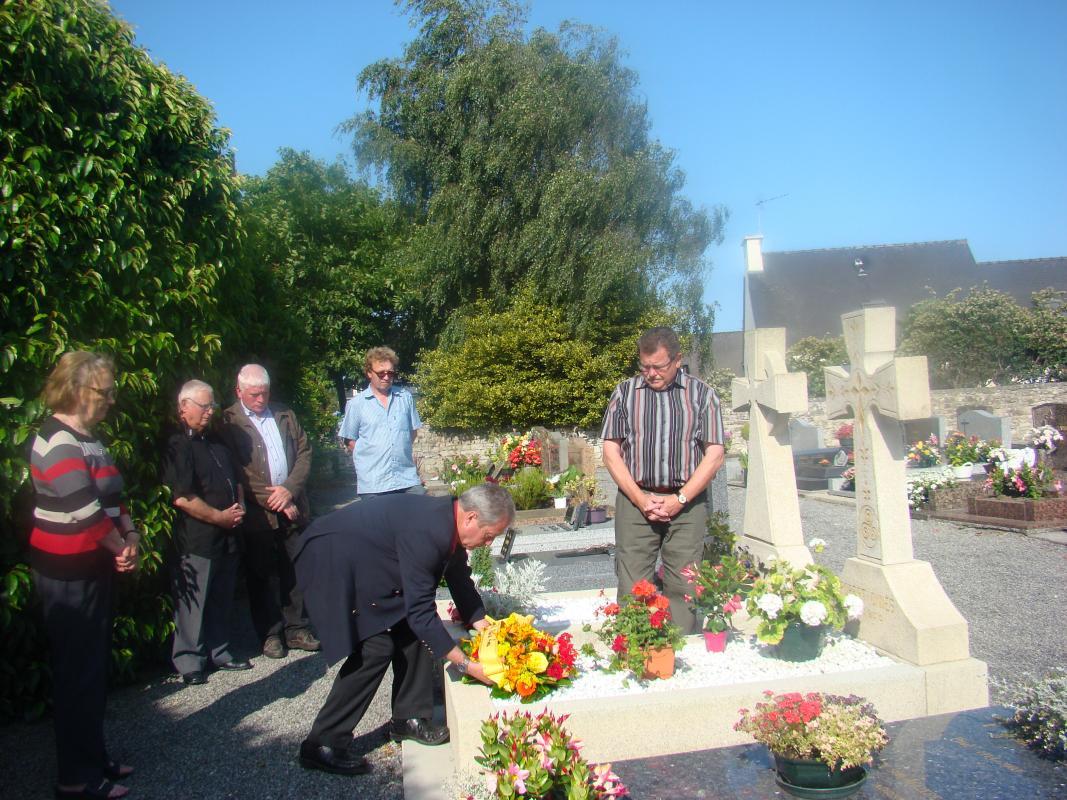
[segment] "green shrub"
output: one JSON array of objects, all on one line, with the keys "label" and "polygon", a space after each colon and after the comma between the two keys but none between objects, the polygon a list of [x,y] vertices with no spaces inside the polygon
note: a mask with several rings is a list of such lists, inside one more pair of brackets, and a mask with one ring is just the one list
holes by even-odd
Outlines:
[{"label": "green shrub", "polygon": [[1011,700],[1010,706],[1014,708],[1014,715],[1004,722],[1014,735],[1044,757],[1056,760],[1063,760],[1067,751],[1067,674],[1060,670],[1055,670],[1041,679],[1024,686],[1019,694]]},{"label": "green shrub", "polygon": [[550,488],[540,468],[527,466],[519,470],[505,485],[510,492],[518,510],[529,510],[544,507],[550,498]]},{"label": "green shrub", "polygon": [[787,361],[789,372],[806,372],[808,383],[808,393],[810,397],[825,397],[825,379],[823,370],[827,366],[842,365],[848,363],[848,356],[843,337],[807,337],[798,341],[788,350]]},{"label": "green shrub", "polygon": [[469,562],[472,574],[478,577],[480,586],[484,589],[492,588],[495,584],[495,574],[491,549],[489,546],[481,546],[470,551],[470,558]]}]

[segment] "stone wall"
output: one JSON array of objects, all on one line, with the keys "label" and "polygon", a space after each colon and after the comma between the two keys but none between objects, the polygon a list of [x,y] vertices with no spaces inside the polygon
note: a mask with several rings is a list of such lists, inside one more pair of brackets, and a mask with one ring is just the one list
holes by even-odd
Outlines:
[{"label": "stone wall", "polygon": [[[1020,437],[1032,426],[1030,410],[1033,406],[1053,402],[1067,403],[1067,383],[1044,384],[938,390],[931,390],[932,415],[945,417],[951,431],[957,424],[956,409],[963,407],[985,407],[998,416],[1011,416],[1013,436]],[[444,460],[458,456],[473,456],[486,460],[498,444],[499,436],[482,433],[438,432],[427,428],[421,430],[414,446],[415,454],[422,476],[436,477]],[[569,431],[560,432],[583,443],[571,457],[571,463],[577,463],[586,472],[592,472],[602,464],[602,449],[598,431]],[[820,398],[809,400],[809,412],[798,416],[822,428],[826,445],[834,444],[834,432],[843,420],[827,420],[825,413],[825,401]],[[741,426],[748,420],[748,413],[723,410],[724,427],[732,434],[734,441],[740,441]]]}]

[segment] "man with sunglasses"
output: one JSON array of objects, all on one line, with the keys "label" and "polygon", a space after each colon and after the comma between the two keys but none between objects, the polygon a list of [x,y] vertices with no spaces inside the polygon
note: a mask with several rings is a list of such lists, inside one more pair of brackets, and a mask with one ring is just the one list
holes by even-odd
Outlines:
[{"label": "man with sunglasses", "polygon": [[663,564],[663,589],[670,603],[671,618],[684,635],[699,631],[699,624],[684,598],[690,588],[681,571],[701,559],[707,519],[705,489],[724,461],[724,435],[718,397],[708,385],[681,370],[681,350],[678,336],[669,327],[656,327],[644,333],[637,342],[641,374],[620,383],[612,395],[604,418],[602,433],[604,463],[619,488],[615,517],[616,571],[620,592],[627,592],[640,580],[653,580],[658,558]]},{"label": "man with sunglasses", "polygon": [[411,393],[405,389],[395,386],[398,360],[396,353],[389,347],[373,347],[366,354],[363,365],[369,386],[348,401],[339,432],[354,460],[358,496],[404,493],[424,494],[425,490],[414,462],[412,446],[422,424]]}]

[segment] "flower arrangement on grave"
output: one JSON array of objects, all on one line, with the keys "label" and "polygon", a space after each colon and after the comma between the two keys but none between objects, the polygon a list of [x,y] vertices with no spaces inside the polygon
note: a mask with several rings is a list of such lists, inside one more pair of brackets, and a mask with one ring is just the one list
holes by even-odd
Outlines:
[{"label": "flower arrangement on grave", "polygon": [[979,439],[977,449],[977,463],[988,463],[993,461],[993,453],[998,451],[1006,456],[999,440],[985,440]]},{"label": "flower arrangement on grave", "polygon": [[854,434],[854,427],[852,423],[845,422],[841,424],[835,431],[834,435],[839,441],[843,439],[852,439]]},{"label": "flower arrangement on grave", "polygon": [[524,466],[535,466],[540,467],[542,463],[542,456],[541,443],[533,437],[530,431],[522,434],[510,434],[502,438],[498,453],[498,460],[508,465],[511,469],[516,470]]},{"label": "flower arrangement on grave", "polygon": [[598,506],[603,504],[603,498],[599,490],[599,486],[594,475],[586,475],[580,472],[570,478],[565,485],[567,495],[573,505],[585,504],[590,507]]},{"label": "flower arrangement on grave", "polygon": [[941,475],[926,476],[919,478],[907,478],[906,486],[909,508],[915,510],[930,502],[933,490],[957,485],[951,470],[945,469]]},{"label": "flower arrangement on grave", "polygon": [[612,653],[608,667],[609,672],[626,670],[641,678],[645,672],[647,659],[652,651],[662,649],[678,650],[682,643],[682,637],[676,625],[672,622],[668,598],[657,592],[654,585],[645,579],[634,584],[630,594],[624,596],[617,602],[607,603],[594,613],[604,621],[597,633],[601,641],[609,647]]},{"label": "flower arrangement on grave", "polygon": [[[811,627],[826,625],[840,631],[848,620],[858,619],[863,610],[863,602],[858,596],[845,593],[838,577],[825,566],[813,563],[796,569],[786,560],[773,560],[767,573],[755,581],[749,594],[746,606],[751,616],[758,620],[757,637],[760,642],[774,645],[780,643],[787,628],[796,621]],[[809,541],[809,548],[821,553],[826,547],[825,540],[814,538]]]},{"label": "flower arrangement on grave", "polygon": [[540,468],[532,466],[524,466],[519,469],[508,479],[501,484],[510,492],[517,510],[530,510],[547,506],[551,492],[550,486]]},{"label": "flower arrangement on grave", "polygon": [[977,435],[967,436],[961,432],[955,431],[947,437],[944,444],[944,452],[946,459],[951,466],[958,467],[970,464],[979,463],[982,459],[982,454],[985,443]]},{"label": "flower arrangement on grave", "polygon": [[1038,499],[1048,494],[1059,493],[1063,487],[1053,482],[1051,469],[1045,464],[1031,464],[1026,458],[1016,467],[1005,465],[994,468],[987,478],[984,487],[996,496],[1016,497]]},{"label": "flower arrangement on grave", "polygon": [[[576,670],[577,653],[567,632],[555,637],[534,627],[532,623],[533,617],[512,613],[505,619],[497,620],[487,616],[488,625],[471,638],[461,640],[460,647],[473,660],[477,660],[484,668],[487,676],[496,684],[490,692],[494,697],[509,698],[517,695],[523,703],[535,702],[557,687],[569,685]],[[465,681],[473,680],[464,676]]]},{"label": "flower arrangement on grave", "polygon": [[937,466],[940,462],[940,453],[938,437],[932,433],[926,440],[916,442],[909,450],[907,456],[907,466],[928,467]]},{"label": "flower arrangement on grave", "polygon": [[724,556],[718,564],[706,561],[687,567],[680,572],[692,587],[692,594],[685,596],[686,601],[691,603],[698,616],[704,619],[703,629],[712,633],[721,633],[729,628],[732,615],[743,608],[743,600],[750,590],[754,577],[742,562],[731,556]]},{"label": "flower arrangement on grave", "polygon": [[767,700],[756,703],[754,709],[740,708],[741,719],[734,725],[734,730],[748,733],[776,755],[794,759],[806,759],[822,762],[833,770],[840,770],[872,764],[874,752],[880,751],[888,742],[886,731],[873,706],[862,697],[833,695],[819,692],[801,693],[797,692],[777,694],[769,690],[764,692]]},{"label": "flower arrangement on grave", "polygon": [[486,780],[484,787],[477,787],[465,796],[466,800],[490,800],[523,797],[533,800],[604,800],[629,796],[627,788],[612,771],[611,764],[591,765],[581,756],[581,744],[563,727],[568,715],[555,716],[547,710],[535,716],[527,712],[495,714],[481,725],[482,747],[476,761],[483,769]]},{"label": "flower arrangement on grave", "polygon": [[1051,452],[1055,450],[1059,443],[1063,441],[1063,437],[1058,429],[1050,425],[1045,425],[1033,428],[1027,433],[1026,440],[1031,448]]},{"label": "flower arrangement on grave", "polygon": [[573,481],[581,475],[580,469],[571,464],[567,469],[560,473],[551,476],[546,479],[553,497],[569,498],[569,493],[572,489],[571,485]]},{"label": "flower arrangement on grave", "polygon": [[1054,760],[1063,760],[1067,755],[1067,673],[1060,669],[1055,669],[1035,682],[1025,683],[1007,704],[1015,711],[1011,718],[1001,720],[1011,732],[1042,756]]},{"label": "flower arrangement on grave", "polygon": [[440,473],[440,479],[448,484],[452,493],[457,496],[470,487],[483,483],[486,479],[487,468],[478,458],[471,456],[459,456],[445,460]]},{"label": "flower arrangement on grave", "polygon": [[749,454],[747,448],[741,444],[737,451],[738,458],[741,469],[747,470],[749,462]]},{"label": "flower arrangement on grave", "polygon": [[855,465],[849,467],[841,474],[842,481],[841,491],[855,491]]}]

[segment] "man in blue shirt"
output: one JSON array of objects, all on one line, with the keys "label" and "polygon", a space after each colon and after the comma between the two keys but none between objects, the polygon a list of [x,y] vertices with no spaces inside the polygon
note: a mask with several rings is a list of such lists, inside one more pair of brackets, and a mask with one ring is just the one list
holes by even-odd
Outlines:
[{"label": "man in blue shirt", "polygon": [[368,387],[348,401],[339,434],[352,454],[357,476],[357,491],[360,496],[409,492],[423,494],[425,490],[413,459],[412,445],[422,424],[411,393],[393,385],[397,375],[398,357],[389,347],[375,347],[367,351],[363,365],[368,379]]}]

